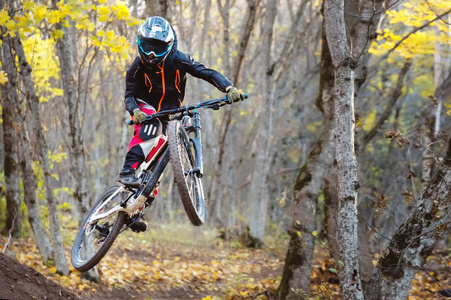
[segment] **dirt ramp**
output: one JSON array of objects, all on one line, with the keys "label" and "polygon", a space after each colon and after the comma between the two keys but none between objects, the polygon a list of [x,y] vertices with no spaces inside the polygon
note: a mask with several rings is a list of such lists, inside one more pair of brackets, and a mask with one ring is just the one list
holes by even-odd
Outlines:
[{"label": "dirt ramp", "polygon": [[0,299],[18,299],[22,300],[31,299],[44,299],[48,300],[55,299],[80,299],[75,295],[59,285],[45,278],[42,274],[27,266],[25,266],[1,253],[0,254]]}]

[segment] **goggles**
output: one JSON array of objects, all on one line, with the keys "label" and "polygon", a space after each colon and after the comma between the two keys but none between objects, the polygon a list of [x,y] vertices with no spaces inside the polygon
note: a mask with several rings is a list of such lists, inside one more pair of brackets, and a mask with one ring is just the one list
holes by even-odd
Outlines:
[{"label": "goggles", "polygon": [[143,53],[148,56],[152,54],[157,58],[163,56],[167,53],[170,48],[171,44],[168,45],[163,43],[157,43],[149,41],[145,41],[141,40],[138,37],[138,43],[137,43]]}]

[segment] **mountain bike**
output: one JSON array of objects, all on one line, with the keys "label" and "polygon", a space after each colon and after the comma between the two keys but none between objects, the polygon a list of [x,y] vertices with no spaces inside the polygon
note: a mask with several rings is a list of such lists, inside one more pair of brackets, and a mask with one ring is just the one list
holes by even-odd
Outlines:
[{"label": "mountain bike", "polygon": [[141,187],[135,188],[124,185],[110,187],[97,199],[81,224],[73,245],[71,255],[71,262],[76,270],[84,272],[94,267],[106,254],[119,234],[128,228],[142,216],[145,208],[151,205],[155,198],[154,194],[169,160],[171,162],[174,178],[186,213],[191,223],[195,226],[201,226],[206,220],[206,210],[204,194],[202,184],[203,170],[200,117],[199,108],[208,108],[216,110],[227,104],[233,104],[225,97],[205,101],[189,106],[183,106],[175,109],[158,112],[148,116],[142,123],[144,128],[152,119],[170,116],[173,120],[168,123],[167,136],[161,135],[157,144],[149,155],[146,162],[142,163],[136,172],[136,177],[140,179]]}]

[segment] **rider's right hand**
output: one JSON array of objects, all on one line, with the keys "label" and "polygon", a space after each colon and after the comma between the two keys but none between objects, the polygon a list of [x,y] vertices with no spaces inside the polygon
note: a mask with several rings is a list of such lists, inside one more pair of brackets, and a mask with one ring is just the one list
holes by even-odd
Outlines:
[{"label": "rider's right hand", "polygon": [[232,104],[233,102],[237,102],[245,99],[245,94],[237,89],[237,88],[232,86],[227,92],[227,97],[229,104]]},{"label": "rider's right hand", "polygon": [[145,120],[148,115],[142,111],[138,108],[133,111],[133,122],[134,124],[138,124]]}]

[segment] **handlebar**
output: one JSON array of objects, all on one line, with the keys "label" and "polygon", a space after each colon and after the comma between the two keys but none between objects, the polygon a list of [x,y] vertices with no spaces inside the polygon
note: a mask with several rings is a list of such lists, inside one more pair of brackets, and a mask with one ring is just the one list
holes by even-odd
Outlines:
[{"label": "handlebar", "polygon": [[[209,100],[203,101],[196,104],[187,106],[183,106],[173,109],[157,112],[151,115],[149,115],[140,123],[145,123],[155,118],[172,115],[184,112],[188,112],[194,110],[198,108],[210,108],[214,110],[218,110],[221,107],[227,104],[233,104],[225,97]],[[128,125],[132,125],[134,124],[132,120],[128,121]],[[248,95],[244,94],[244,99],[248,99]]]}]

